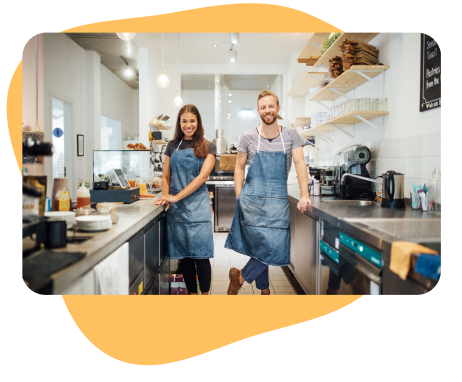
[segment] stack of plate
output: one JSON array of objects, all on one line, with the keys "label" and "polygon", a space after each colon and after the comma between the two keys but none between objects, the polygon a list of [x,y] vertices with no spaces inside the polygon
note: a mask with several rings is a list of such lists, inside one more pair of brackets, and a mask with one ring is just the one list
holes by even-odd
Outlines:
[{"label": "stack of plate", "polygon": [[44,216],[48,218],[49,221],[65,221],[68,229],[72,228],[75,222],[76,218],[75,219],[76,214],[75,212],[67,211],[55,211],[51,212],[45,212]]},{"label": "stack of plate", "polygon": [[89,215],[87,216],[80,216],[75,219],[78,229],[84,231],[103,231],[111,228],[112,224],[111,216],[101,215]]}]

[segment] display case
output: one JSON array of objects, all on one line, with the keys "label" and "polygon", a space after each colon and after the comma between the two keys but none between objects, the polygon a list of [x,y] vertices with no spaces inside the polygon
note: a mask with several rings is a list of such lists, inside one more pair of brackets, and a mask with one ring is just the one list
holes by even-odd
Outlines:
[{"label": "display case", "polygon": [[97,181],[100,174],[103,175],[109,174],[113,181],[117,181],[113,172],[113,169],[120,168],[127,177],[135,178],[139,176],[146,177],[151,170],[152,172],[151,155],[151,150],[93,150],[93,182]]}]

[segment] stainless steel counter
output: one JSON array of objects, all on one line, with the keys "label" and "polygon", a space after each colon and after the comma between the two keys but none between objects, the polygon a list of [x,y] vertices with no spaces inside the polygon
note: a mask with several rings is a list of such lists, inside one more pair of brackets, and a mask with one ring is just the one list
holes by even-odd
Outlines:
[{"label": "stainless steel counter", "polygon": [[[118,223],[112,225],[109,230],[101,232],[85,232],[77,231],[75,236],[90,236],[91,238],[81,243],[69,244],[64,248],[55,249],[56,251],[63,252],[86,252],[85,257],[81,260],[70,266],[52,275],[53,285],[53,294],[59,294],[75,280],[82,276],[89,271],[98,263],[113,252],[143,228],[163,211],[165,207],[155,205],[155,200],[140,200],[131,204],[121,205],[117,206],[117,211],[120,217]],[[67,232],[68,237],[73,235],[72,231]]]},{"label": "stainless steel counter", "polygon": [[[440,217],[418,210],[413,210],[410,205],[410,200],[405,200],[408,202],[405,209],[381,208],[379,203],[371,203],[364,206],[352,206],[347,203],[328,203],[336,199],[334,197],[320,196],[310,196],[312,203],[308,208],[307,214],[313,217],[319,217],[337,226],[344,232],[349,233],[381,250],[384,256],[384,261],[388,263],[391,249],[391,245],[394,241],[399,240],[417,242],[432,248],[439,250],[441,240],[432,238],[418,238],[402,236],[399,237],[388,234],[382,230],[376,229],[367,224],[366,219],[414,219],[418,220],[423,219],[440,219]],[[289,201],[293,204],[298,203],[301,195],[299,185],[288,185]]]}]

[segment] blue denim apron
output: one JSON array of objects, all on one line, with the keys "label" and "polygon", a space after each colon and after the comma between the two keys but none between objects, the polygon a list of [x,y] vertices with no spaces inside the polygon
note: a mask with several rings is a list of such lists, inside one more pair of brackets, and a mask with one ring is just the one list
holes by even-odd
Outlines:
[{"label": "blue denim apron", "polygon": [[260,135],[259,133],[258,148],[249,171],[243,188],[237,200],[232,224],[224,247],[254,258],[267,265],[280,266],[290,265],[290,224],[289,205],[287,187],[287,157],[283,140],[283,152],[260,151]]},{"label": "blue denim apron", "polygon": [[[205,183],[194,192],[176,203],[171,203],[167,215],[167,246],[168,254],[170,259],[181,259],[187,257],[198,259],[212,258],[214,253],[213,232],[209,194]],[[171,156],[170,165],[172,177],[169,191],[171,195],[176,195],[190,184],[199,174],[205,158],[197,158],[194,153],[194,149],[190,148],[183,150],[179,150],[181,143]]]}]

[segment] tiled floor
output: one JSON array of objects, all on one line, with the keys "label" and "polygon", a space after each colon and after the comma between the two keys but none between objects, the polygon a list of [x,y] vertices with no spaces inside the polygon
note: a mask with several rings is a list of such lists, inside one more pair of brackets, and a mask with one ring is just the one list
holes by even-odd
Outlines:
[{"label": "tiled floor", "polygon": [[[229,284],[229,271],[232,266],[241,270],[249,259],[249,257],[235,252],[231,250],[224,248],[224,246],[228,233],[214,233],[214,240],[215,252],[214,257],[211,261],[212,271],[212,281],[210,294],[215,295],[226,295]],[[296,293],[287,279],[281,267],[269,266],[270,292],[273,295],[295,295]],[[259,295],[262,293],[256,288],[255,282],[251,284],[245,283],[241,290],[239,291],[239,295]]]}]

